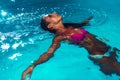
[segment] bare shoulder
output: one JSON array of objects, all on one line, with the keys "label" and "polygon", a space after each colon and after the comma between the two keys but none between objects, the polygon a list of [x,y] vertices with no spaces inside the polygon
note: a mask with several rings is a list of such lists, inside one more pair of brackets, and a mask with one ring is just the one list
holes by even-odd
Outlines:
[{"label": "bare shoulder", "polygon": [[60,35],[56,35],[53,40],[53,42],[59,42],[63,40],[64,36]]}]

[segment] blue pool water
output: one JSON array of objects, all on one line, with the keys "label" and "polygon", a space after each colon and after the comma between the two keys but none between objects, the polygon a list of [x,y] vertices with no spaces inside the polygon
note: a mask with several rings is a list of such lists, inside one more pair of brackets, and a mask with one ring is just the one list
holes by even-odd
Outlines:
[{"label": "blue pool water", "polygon": [[[90,0],[37,0],[0,0],[0,80],[20,80],[22,72],[34,61],[39,58],[40,55],[48,49],[54,36],[53,34],[46,32],[39,27],[40,20],[42,16],[48,13],[56,12],[61,15],[63,16],[63,21],[66,22],[80,22],[92,15],[94,18],[90,21],[90,25],[84,27],[85,29],[101,38],[105,38],[107,39],[106,43],[112,46],[116,47],[120,49],[120,40],[119,36],[120,28],[120,0],[94,0],[96,1]],[[47,62],[43,64],[37,66],[34,70],[32,75],[31,80],[119,80],[120,76],[116,75],[117,74],[107,75],[103,74],[100,70],[99,66],[95,65],[92,61],[88,59],[88,54],[86,50],[75,45],[71,45],[67,43],[62,43],[60,48],[56,51],[54,57]],[[120,61],[120,56],[118,53],[118,57],[119,55],[118,61]]]}]

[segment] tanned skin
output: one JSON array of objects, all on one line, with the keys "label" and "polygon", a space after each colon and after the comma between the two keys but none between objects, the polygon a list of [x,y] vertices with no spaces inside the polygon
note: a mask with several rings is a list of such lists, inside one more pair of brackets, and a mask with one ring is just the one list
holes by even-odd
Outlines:
[{"label": "tanned skin", "polygon": [[[51,45],[48,50],[39,57],[34,63],[35,64],[30,65],[22,74],[22,76],[21,80],[25,80],[26,75],[30,75],[28,76],[31,77],[32,72],[34,68],[38,65],[43,63],[47,61],[52,57],[53,57],[54,53],[60,46],[61,41],[66,41],[66,40],[74,44],[74,41],[71,40],[70,36],[65,36],[65,35],[70,35],[74,33],[81,33],[80,29],[78,28],[74,28],[74,26],[78,26],[81,27],[88,24],[89,22],[92,18],[93,17],[90,17],[86,20],[80,23],[81,24],[69,23],[63,24],[62,21],[62,17],[55,13],[51,14],[48,14],[50,15],[44,17],[44,18],[48,23],[49,21],[49,25],[47,27],[52,30],[56,30],[56,35],[53,40]],[[83,47],[87,50],[90,55],[92,54],[93,55],[103,55],[107,52],[110,47],[111,46],[109,46],[100,40],[97,39],[96,36],[88,32],[85,36],[84,40],[82,42],[81,40],[79,45]],[[91,57],[89,58],[95,62],[93,63],[98,63],[101,69],[100,69],[103,73],[108,74],[116,73],[116,74],[120,75],[120,63],[118,63],[115,57],[116,57],[116,52],[120,50],[116,49],[114,49],[114,51],[110,52],[110,56],[109,57],[105,56],[104,57],[100,59],[92,58]],[[68,26],[67,28],[64,26]],[[62,34],[66,34],[64,35]]]}]

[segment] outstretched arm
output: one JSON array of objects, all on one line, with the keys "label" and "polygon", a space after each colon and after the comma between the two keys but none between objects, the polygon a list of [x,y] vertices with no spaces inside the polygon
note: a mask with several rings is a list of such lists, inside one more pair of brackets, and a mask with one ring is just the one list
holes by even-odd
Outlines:
[{"label": "outstretched arm", "polygon": [[29,79],[30,78],[33,70],[37,65],[47,61],[48,60],[53,56],[53,54],[55,51],[60,45],[61,39],[62,41],[62,36],[56,36],[53,41],[52,44],[48,50],[48,51],[41,55],[38,59],[39,60],[37,60],[24,71],[22,75],[22,79],[20,80],[25,80],[26,75],[29,75]]},{"label": "outstretched arm", "polygon": [[93,17],[94,16],[91,16],[82,22],[80,24],[81,27],[87,25],[89,22]]},{"label": "outstretched arm", "polygon": [[89,22],[93,17],[91,15],[90,17],[80,23],[62,23],[66,26],[73,26],[77,28],[87,25]]}]

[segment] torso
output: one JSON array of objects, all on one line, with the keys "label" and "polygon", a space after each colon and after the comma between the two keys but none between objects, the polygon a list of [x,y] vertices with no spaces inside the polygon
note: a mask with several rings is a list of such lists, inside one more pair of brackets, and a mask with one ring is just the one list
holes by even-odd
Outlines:
[{"label": "torso", "polygon": [[105,54],[108,50],[110,47],[108,45],[97,39],[96,38],[96,37],[89,33],[88,33],[85,38],[84,41],[80,44],[87,49],[89,53],[94,55],[99,54]]},{"label": "torso", "polygon": [[97,39],[96,38],[96,37],[89,33],[81,30],[84,30],[82,29],[70,29],[72,28],[68,29],[63,35],[65,41],[66,40],[72,43],[77,44],[86,48],[90,54],[96,55],[97,54],[103,54],[108,51],[109,47],[110,46],[108,46],[104,43],[101,41]]}]

